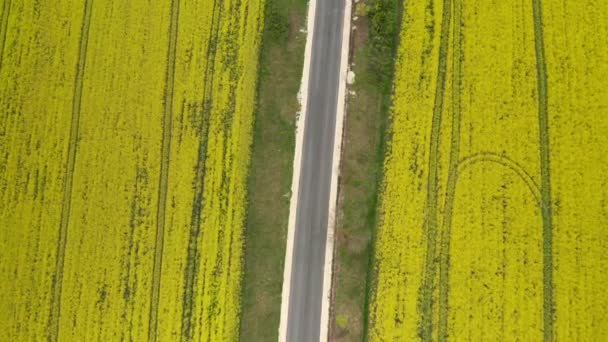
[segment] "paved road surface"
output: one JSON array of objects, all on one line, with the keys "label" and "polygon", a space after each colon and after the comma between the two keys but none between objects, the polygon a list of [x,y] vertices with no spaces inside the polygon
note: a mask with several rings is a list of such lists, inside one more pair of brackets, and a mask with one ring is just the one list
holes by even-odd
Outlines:
[{"label": "paved road surface", "polygon": [[341,55],[345,0],[318,0],[317,4],[313,39],[306,120],[304,133],[298,202],[296,213],[295,239],[292,263],[291,285],[287,326],[287,342],[312,342],[319,341],[326,237],[327,229],[331,171],[332,164]]}]

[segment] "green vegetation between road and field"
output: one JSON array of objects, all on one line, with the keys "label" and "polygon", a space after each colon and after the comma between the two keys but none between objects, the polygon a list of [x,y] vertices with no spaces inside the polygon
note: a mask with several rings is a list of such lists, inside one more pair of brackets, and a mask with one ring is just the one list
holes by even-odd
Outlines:
[{"label": "green vegetation between road and field", "polygon": [[289,211],[295,137],[295,121],[299,106],[297,95],[300,87],[306,36],[302,29],[306,24],[307,0],[267,0],[258,86],[258,99],[249,185],[249,197],[245,241],[245,266],[242,296],[241,340],[252,341],[277,341],[280,315],[285,249]]},{"label": "green vegetation between road and field", "polygon": [[385,147],[388,112],[390,108],[394,63],[398,39],[401,8],[401,0],[370,0],[357,3],[354,9],[353,31],[351,35],[351,70],[356,74],[356,80],[349,88],[350,94],[347,99],[347,113],[345,125],[340,182],[333,279],[330,341],[360,341],[365,339],[366,332],[367,302],[372,252],[373,231],[376,224],[376,213],[378,188],[382,172],[382,165]]}]

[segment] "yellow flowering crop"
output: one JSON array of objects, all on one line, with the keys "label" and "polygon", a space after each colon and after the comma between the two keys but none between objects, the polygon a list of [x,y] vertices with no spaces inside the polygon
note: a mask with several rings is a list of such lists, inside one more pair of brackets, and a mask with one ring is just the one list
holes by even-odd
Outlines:
[{"label": "yellow flowering crop", "polygon": [[4,0],[0,5],[0,245],[0,341],[43,340],[60,341],[169,340],[231,341],[238,338],[243,225],[246,205],[246,179],[249,167],[264,0],[128,1],[66,0],[48,1]]},{"label": "yellow flowering crop", "polygon": [[405,1],[395,78],[390,137],[385,161],[369,317],[369,338],[374,341],[452,340],[457,341],[600,341],[608,339],[608,298],[605,294],[608,238],[608,38],[608,2],[587,0],[565,2],[560,0],[500,1],[429,0],[425,1]]}]

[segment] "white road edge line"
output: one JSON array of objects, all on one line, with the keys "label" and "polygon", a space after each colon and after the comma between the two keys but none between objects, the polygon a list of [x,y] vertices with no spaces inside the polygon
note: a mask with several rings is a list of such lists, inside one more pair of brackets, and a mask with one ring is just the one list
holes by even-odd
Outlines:
[{"label": "white road edge line", "polygon": [[287,336],[287,330],[291,284],[291,279],[293,252],[295,240],[296,211],[299,193],[300,173],[306,116],[308,96],[308,89],[310,73],[313,39],[317,0],[309,0],[307,27],[307,36],[305,50],[302,79],[299,94],[299,99],[301,107],[296,120],[296,141],[294,157],[293,172],[290,203],[290,210],[288,224],[288,230],[284,270],[284,275],[282,291],[280,323],[279,328],[279,342],[286,342]]},{"label": "white road edge line", "polygon": [[330,190],[327,237],[325,253],[325,257],[322,306],[321,316],[320,337],[319,341],[323,342],[328,341],[329,335],[329,319],[331,296],[333,265],[335,228],[336,222],[336,213],[339,173],[340,173],[340,163],[342,148],[343,128],[344,120],[346,113],[346,91],[348,72],[350,43],[352,0],[345,0],[345,5],[343,25],[341,56],[340,73],[336,114],[336,118],[334,144]]}]

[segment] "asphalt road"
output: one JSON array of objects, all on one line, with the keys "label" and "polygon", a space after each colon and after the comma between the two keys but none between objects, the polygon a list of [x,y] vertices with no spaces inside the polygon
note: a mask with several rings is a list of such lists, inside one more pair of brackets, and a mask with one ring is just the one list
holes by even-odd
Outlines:
[{"label": "asphalt road", "polygon": [[317,4],[312,49],[307,108],[302,155],[298,203],[296,211],[295,238],[292,263],[291,285],[287,323],[287,342],[312,342],[319,341],[325,252],[327,233],[331,172],[334,143],[342,42],[342,34],[345,4],[345,0],[319,0]]}]

